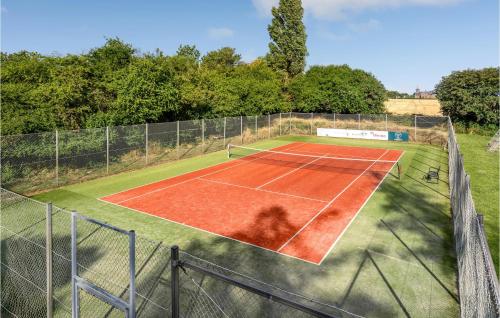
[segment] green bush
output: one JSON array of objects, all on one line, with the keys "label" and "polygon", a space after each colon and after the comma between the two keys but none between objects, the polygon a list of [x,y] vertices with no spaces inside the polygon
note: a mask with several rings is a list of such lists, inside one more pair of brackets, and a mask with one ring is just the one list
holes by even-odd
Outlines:
[{"label": "green bush", "polygon": [[475,126],[494,126],[498,127],[499,118],[499,68],[486,68],[479,70],[467,70],[454,72],[447,76],[443,77],[441,81],[436,87],[436,94],[441,104],[441,108],[444,115],[449,115],[453,121],[462,125],[467,129],[469,128],[474,129]]},{"label": "green bush", "polygon": [[[128,125],[241,115],[257,115],[295,110],[311,112],[376,113],[384,111],[383,105],[385,90],[382,84],[369,73],[343,66],[312,67],[307,73],[299,75],[291,82],[285,79],[282,72],[273,70],[263,57],[247,64],[241,62],[239,54],[232,48],[227,47],[209,52],[202,56],[195,46],[181,45],[176,55],[168,56],[158,50],[154,53],[139,54],[132,46],[112,37],[102,46],[80,55],[46,56],[32,52],[0,53],[2,87],[1,102],[2,106],[1,131],[2,135],[33,133],[58,130],[74,130],[110,126]],[[82,147],[78,141],[71,141],[64,151],[79,153],[97,151],[103,137],[96,137],[94,146]],[[42,158],[53,156],[48,150],[32,150],[28,146],[16,147],[17,157],[28,156]]]},{"label": "green bush", "polygon": [[294,110],[303,112],[344,113],[380,113],[384,112],[384,102],[386,95],[386,91],[383,85],[371,74],[361,70],[353,69],[346,65],[336,66],[313,66],[303,75],[296,78],[290,85],[290,93]]}]

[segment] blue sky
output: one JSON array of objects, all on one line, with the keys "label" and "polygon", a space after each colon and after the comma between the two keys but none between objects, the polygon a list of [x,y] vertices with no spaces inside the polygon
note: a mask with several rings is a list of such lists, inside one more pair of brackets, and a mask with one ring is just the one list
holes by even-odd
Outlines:
[{"label": "blue sky", "polygon": [[[497,0],[302,0],[306,11],[305,22],[308,35],[308,65],[324,64],[345,64],[371,72],[389,88],[412,93],[417,86],[423,89],[432,89],[441,77],[455,70],[499,65],[499,9]],[[168,54],[173,54],[180,44],[194,44],[203,52],[226,46],[235,47],[245,60],[249,61],[266,53],[268,40],[267,27],[270,20],[269,9],[277,0],[162,0],[131,1],[127,0],[46,1],[34,0],[3,0],[1,4],[1,39],[2,51],[7,52],[30,50],[48,54],[82,53],[105,43],[105,37],[118,37],[131,44],[142,52],[151,52],[158,48]]]}]

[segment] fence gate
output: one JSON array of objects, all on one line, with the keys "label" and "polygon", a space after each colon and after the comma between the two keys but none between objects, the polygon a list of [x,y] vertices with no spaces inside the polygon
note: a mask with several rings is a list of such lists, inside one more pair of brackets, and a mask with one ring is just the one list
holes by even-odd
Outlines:
[{"label": "fence gate", "polygon": [[135,296],[136,292],[135,283],[135,232],[123,230],[113,226],[83,216],[73,211],[71,222],[71,236],[72,318],[87,317],[120,317],[135,318]]}]

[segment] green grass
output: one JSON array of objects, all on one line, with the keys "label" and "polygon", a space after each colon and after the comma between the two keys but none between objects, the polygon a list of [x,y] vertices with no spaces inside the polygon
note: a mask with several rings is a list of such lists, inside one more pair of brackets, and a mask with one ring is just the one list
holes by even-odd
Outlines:
[{"label": "green grass", "polygon": [[[311,137],[285,137],[254,143],[258,147],[269,148],[297,141],[398,149],[405,150],[402,160],[403,174],[400,180],[390,174],[359,214],[321,265],[315,265],[166,221],[96,200],[103,196],[226,161],[226,153],[220,152],[107,177],[68,186],[34,196],[35,198],[107,222],[125,229],[135,229],[138,235],[170,245],[177,244],[184,250],[207,260],[294,292],[299,293],[358,314],[373,317],[404,317],[406,310],[411,316],[444,317],[457,316],[459,311],[456,287],[456,263],[452,243],[452,233],[447,178],[447,155],[442,148],[426,145]],[[429,184],[421,179],[430,167],[434,167],[441,165],[443,180],[438,184]],[[254,220],[257,228],[259,220]]]},{"label": "green grass", "polygon": [[457,137],[463,157],[466,172],[470,175],[471,183],[471,189],[477,212],[484,215],[484,222],[490,249],[497,273],[499,272],[499,233],[500,229],[499,224],[499,152],[487,152],[487,144],[492,137],[469,134],[458,134]]}]

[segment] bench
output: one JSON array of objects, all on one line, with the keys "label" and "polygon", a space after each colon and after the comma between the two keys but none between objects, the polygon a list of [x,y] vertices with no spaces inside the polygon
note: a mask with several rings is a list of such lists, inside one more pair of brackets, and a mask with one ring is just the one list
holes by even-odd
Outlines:
[{"label": "bench", "polygon": [[430,182],[434,183],[433,180],[437,180],[436,181],[435,183],[439,183],[439,179],[440,166],[438,166],[438,168],[433,167],[429,167],[429,169],[425,176],[424,177],[427,182],[432,183]]}]

